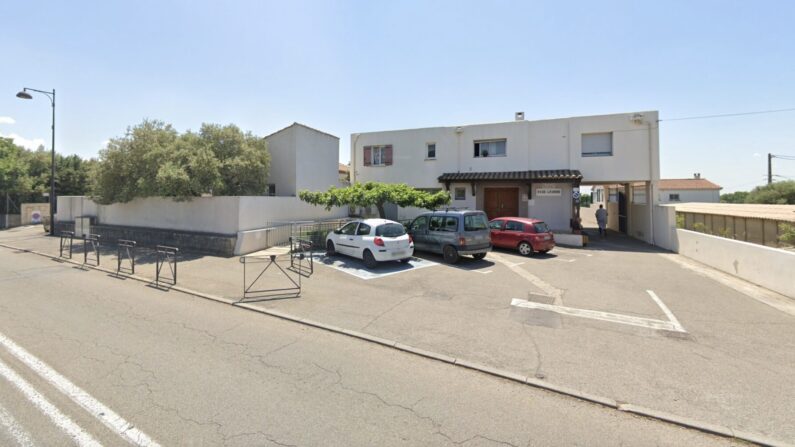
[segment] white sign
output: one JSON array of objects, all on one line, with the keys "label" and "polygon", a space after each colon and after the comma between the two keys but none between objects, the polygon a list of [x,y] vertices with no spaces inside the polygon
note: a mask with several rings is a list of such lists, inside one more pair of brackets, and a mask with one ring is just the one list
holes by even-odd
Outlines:
[{"label": "white sign", "polygon": [[37,210],[36,210],[31,213],[31,223],[35,224],[39,224],[41,223],[42,217],[41,212]]},{"label": "white sign", "polygon": [[558,188],[537,188],[536,191],[536,196],[561,196],[562,194],[562,189]]}]

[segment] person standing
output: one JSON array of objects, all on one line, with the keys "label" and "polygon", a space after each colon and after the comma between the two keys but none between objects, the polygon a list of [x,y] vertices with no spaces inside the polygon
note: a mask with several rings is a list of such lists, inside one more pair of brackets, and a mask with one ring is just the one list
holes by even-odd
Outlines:
[{"label": "person standing", "polygon": [[607,216],[608,216],[607,210],[602,207],[604,206],[600,204],[598,209],[596,210],[595,214],[599,230],[600,236],[605,237],[606,235]]}]

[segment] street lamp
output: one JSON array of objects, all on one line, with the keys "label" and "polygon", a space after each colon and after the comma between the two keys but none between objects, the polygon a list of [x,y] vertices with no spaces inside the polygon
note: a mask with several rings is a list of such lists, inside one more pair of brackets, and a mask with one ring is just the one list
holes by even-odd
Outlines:
[{"label": "street lamp", "polygon": [[56,161],[55,156],[55,88],[51,92],[29,88],[23,88],[23,90],[17,93],[16,96],[21,99],[32,99],[32,95],[28,92],[30,91],[44,94],[50,99],[52,108],[52,134],[51,157],[51,179],[49,199],[50,199],[50,235],[55,235],[55,222],[54,218],[55,204],[55,165]]}]

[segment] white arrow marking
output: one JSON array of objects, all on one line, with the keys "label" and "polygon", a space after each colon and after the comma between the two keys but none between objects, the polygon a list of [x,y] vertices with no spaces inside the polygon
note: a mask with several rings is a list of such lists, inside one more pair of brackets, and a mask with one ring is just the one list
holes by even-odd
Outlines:
[{"label": "white arrow marking", "polygon": [[518,307],[549,311],[573,317],[585,318],[621,324],[643,327],[656,330],[662,330],[686,333],[686,331],[671,312],[652,291],[647,291],[670,320],[663,320],[639,317],[606,312],[575,308],[534,302],[518,299],[512,299],[511,305]]}]

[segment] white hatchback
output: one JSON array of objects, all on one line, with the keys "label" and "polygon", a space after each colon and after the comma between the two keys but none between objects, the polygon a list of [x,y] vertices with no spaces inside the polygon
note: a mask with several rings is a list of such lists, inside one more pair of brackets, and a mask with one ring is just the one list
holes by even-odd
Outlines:
[{"label": "white hatchback", "polygon": [[354,257],[363,260],[367,268],[375,268],[378,262],[389,261],[397,261],[406,262],[413,256],[414,244],[411,236],[407,234],[403,225],[397,222],[385,219],[366,219],[361,221],[350,222],[338,229],[331,232],[327,235],[326,242],[327,255],[332,255],[337,253]]}]

